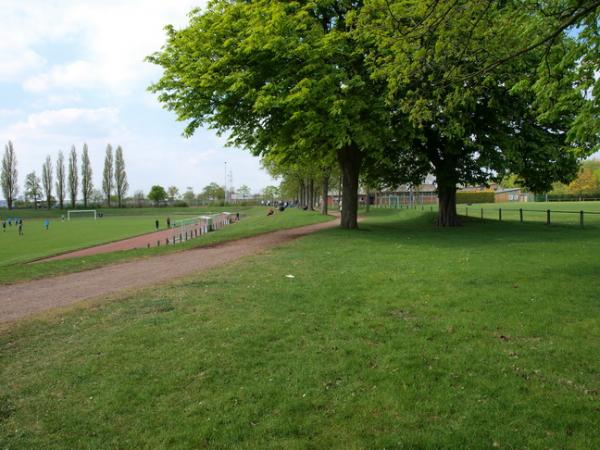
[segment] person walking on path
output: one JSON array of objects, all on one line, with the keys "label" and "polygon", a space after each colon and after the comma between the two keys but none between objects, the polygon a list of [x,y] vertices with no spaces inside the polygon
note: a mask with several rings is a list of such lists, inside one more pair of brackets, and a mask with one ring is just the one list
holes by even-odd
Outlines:
[{"label": "person walking on path", "polygon": [[49,228],[49,220],[47,217],[44,222],[45,231],[46,230],[50,229]]}]

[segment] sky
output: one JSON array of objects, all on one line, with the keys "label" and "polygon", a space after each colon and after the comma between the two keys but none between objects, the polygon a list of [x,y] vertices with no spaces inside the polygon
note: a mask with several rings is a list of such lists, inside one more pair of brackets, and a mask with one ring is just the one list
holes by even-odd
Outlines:
[{"label": "sky", "polygon": [[163,110],[153,94],[147,93],[147,87],[161,76],[161,69],[143,61],[145,56],[160,49],[165,42],[164,25],[185,27],[190,9],[205,6],[206,0],[0,0],[0,150],[11,139],[17,155],[20,191],[26,174],[34,170],[40,175],[43,161],[48,154],[54,161],[60,149],[66,154],[73,144],[80,155],[84,141],[88,144],[93,167],[95,187],[100,188],[104,156],[107,143],[123,146],[131,193],[140,189],[148,192],[151,185],[176,186],[183,192],[189,185],[197,192],[210,182],[225,183],[225,166],[229,172],[226,184],[237,186],[246,184],[256,193],[274,180],[260,167],[260,161],[247,151],[225,147],[226,139],[209,130],[200,130],[190,139],[182,137],[184,124],[176,121],[174,114]]}]

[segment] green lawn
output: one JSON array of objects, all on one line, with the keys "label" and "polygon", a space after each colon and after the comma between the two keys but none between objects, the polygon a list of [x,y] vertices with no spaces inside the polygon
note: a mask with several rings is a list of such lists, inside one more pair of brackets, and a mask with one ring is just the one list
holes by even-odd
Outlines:
[{"label": "green lawn", "polygon": [[467,213],[470,215],[481,218],[481,210],[483,207],[484,218],[499,220],[499,209],[501,209],[502,220],[516,221],[520,221],[520,214],[519,209],[523,209],[523,221],[528,222],[546,223],[547,217],[546,212],[549,208],[551,212],[550,218],[551,224],[572,225],[578,226],[580,223],[579,211],[584,211],[584,226],[600,226],[600,202],[594,201],[584,202],[539,202],[517,203],[513,202],[505,203],[462,205],[458,205],[458,212],[463,215]]},{"label": "green lawn", "polygon": [[143,291],[116,301],[23,323],[0,335],[0,448],[377,448],[599,448],[600,352],[600,287],[600,230],[467,219],[464,228],[433,229],[433,215],[414,211],[375,210],[359,231],[327,230],[253,258],[162,288]]},{"label": "green lawn", "polygon": [[[24,219],[24,236],[18,236],[16,226],[8,227],[6,232],[0,232],[0,284],[7,284],[25,280],[84,270],[115,262],[156,255],[236,239],[279,229],[290,228],[331,219],[317,213],[293,209],[267,217],[265,207],[243,207],[235,210],[241,212],[241,221],[214,232],[175,246],[128,251],[32,264],[25,264],[34,259],[145,233],[155,231],[154,220],[159,219],[161,226],[165,226],[166,216],[173,220],[225,209],[234,210],[229,207],[216,209],[184,208],[180,209],[116,210],[97,220],[80,218],[69,221],[51,220],[49,230],[44,229],[42,218]],[[131,211],[135,215],[123,215],[127,211]]]}]

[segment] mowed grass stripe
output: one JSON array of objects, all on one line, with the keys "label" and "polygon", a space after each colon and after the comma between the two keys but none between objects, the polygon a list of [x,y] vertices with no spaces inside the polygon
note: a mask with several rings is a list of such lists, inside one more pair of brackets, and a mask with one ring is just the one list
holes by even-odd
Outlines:
[{"label": "mowed grass stripe", "polygon": [[600,242],[597,230],[574,230],[563,227],[470,221],[461,229],[434,230],[430,214],[376,210],[357,233],[329,229],[264,255],[172,285],[55,319],[23,323],[0,337],[0,445],[19,448],[127,447],[224,448],[493,448],[596,448],[600,444],[597,433],[600,337],[597,277]]}]

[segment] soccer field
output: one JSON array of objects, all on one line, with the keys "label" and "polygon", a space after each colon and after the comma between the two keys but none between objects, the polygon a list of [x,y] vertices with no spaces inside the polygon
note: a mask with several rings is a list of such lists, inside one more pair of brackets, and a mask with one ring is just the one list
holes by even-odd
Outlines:
[{"label": "soccer field", "polygon": [[159,220],[161,229],[166,228],[166,220],[168,216],[173,220],[191,217],[206,213],[204,209],[192,209],[182,212],[174,210],[163,209],[159,210],[130,210],[124,210],[118,215],[109,211],[103,217],[96,220],[89,217],[80,217],[62,221],[60,217],[50,217],[49,230],[44,229],[44,217],[39,217],[40,211],[37,218],[27,218],[32,213],[15,211],[14,216],[24,215],[23,236],[18,236],[18,229],[15,225],[7,226],[5,232],[0,232],[0,266],[29,261],[39,258],[122,239],[155,231],[155,220]]},{"label": "soccer field", "polygon": [[16,227],[8,227],[5,233],[0,232],[0,285],[85,270],[108,264],[175,251],[180,251],[206,245],[213,245],[220,242],[252,236],[263,233],[326,221],[332,219],[318,213],[292,208],[270,217],[266,215],[267,207],[237,207],[227,206],[227,210],[240,213],[242,219],[240,223],[175,246],[166,246],[116,252],[55,261],[49,261],[28,265],[28,261],[147,233],[155,231],[155,220],[159,218],[161,229],[165,227],[166,217],[170,217],[172,222],[183,219],[217,212],[226,208],[180,208],[103,210],[104,217],[95,221],[91,219],[74,219],[70,222],[60,220],[60,215],[50,216],[50,226],[48,232],[44,228],[44,212],[22,211],[17,212],[24,217],[24,236],[19,237]]}]

